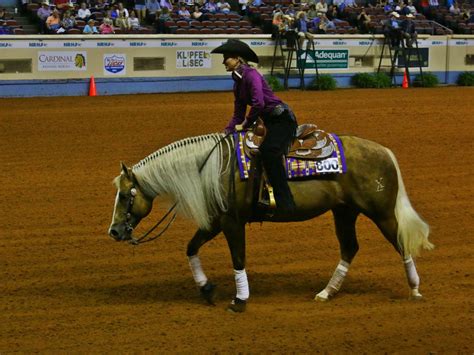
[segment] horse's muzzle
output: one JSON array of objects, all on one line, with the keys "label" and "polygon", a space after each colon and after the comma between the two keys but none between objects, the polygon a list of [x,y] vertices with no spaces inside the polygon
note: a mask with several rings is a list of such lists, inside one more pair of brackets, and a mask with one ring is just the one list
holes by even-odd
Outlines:
[{"label": "horse's muzzle", "polygon": [[125,228],[124,226],[118,225],[112,225],[109,229],[108,233],[110,237],[117,241],[127,241],[133,238],[131,236],[133,229],[129,228]]}]

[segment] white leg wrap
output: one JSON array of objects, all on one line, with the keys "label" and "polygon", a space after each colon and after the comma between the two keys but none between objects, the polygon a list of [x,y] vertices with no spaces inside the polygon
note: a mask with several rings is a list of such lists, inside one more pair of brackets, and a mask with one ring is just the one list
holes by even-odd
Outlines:
[{"label": "white leg wrap", "polygon": [[420,281],[420,279],[416,269],[415,263],[411,256],[409,256],[409,257],[403,260],[406,274],[407,275],[408,283],[411,289],[418,289]]},{"label": "white leg wrap", "polygon": [[247,300],[249,297],[249,288],[247,276],[245,269],[241,270],[235,270],[234,268],[234,272],[236,287],[237,292],[236,297],[242,300]]},{"label": "white leg wrap", "polygon": [[325,289],[326,293],[327,291],[328,296],[332,296],[338,292],[347,274],[350,264],[342,260],[340,260],[340,261],[333,274],[333,275]]},{"label": "white leg wrap", "polygon": [[315,300],[320,301],[327,301],[338,292],[347,274],[350,264],[342,260],[341,259],[333,274],[330,280],[325,289],[320,292],[315,296]]},{"label": "white leg wrap", "polygon": [[204,286],[207,282],[207,278],[203,271],[200,260],[198,255],[196,255],[188,257],[189,264],[193,275],[194,280],[199,287],[200,287]]}]

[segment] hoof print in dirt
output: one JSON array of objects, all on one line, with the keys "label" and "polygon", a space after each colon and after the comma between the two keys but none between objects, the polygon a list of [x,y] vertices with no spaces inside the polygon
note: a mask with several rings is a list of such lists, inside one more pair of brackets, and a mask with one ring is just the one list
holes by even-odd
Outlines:
[{"label": "hoof print in dirt", "polygon": [[213,284],[208,282],[203,286],[200,289],[200,291],[201,295],[206,302],[210,305],[211,305],[215,306],[216,290],[216,285]]},{"label": "hoof print in dirt", "polygon": [[245,312],[246,308],[247,301],[239,299],[240,298],[234,298],[231,302],[227,308],[227,311],[233,313],[241,313]]}]

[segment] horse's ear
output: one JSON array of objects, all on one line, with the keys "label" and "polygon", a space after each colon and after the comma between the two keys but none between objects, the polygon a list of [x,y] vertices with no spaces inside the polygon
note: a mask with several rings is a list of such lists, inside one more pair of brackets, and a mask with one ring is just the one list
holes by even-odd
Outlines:
[{"label": "horse's ear", "polygon": [[125,176],[126,177],[133,182],[136,183],[136,179],[134,173],[133,173],[131,168],[128,168],[122,161],[121,163],[121,168]]},{"label": "horse's ear", "polygon": [[130,177],[129,170],[127,166],[126,166],[124,162],[121,162],[121,166],[122,172],[126,175],[124,176]]}]

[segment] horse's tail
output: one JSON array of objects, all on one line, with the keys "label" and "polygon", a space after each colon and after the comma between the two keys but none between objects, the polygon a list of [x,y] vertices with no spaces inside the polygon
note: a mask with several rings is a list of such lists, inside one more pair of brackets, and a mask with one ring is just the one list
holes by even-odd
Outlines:
[{"label": "horse's tail", "polygon": [[398,184],[398,190],[395,208],[395,214],[398,224],[398,231],[397,236],[398,242],[402,255],[406,257],[419,255],[420,249],[432,250],[434,246],[428,239],[430,229],[428,224],[424,222],[412,206],[407,195],[397,160],[392,152],[387,147],[387,150],[392,160],[397,172]]}]

